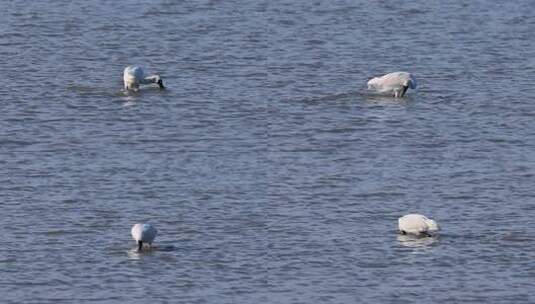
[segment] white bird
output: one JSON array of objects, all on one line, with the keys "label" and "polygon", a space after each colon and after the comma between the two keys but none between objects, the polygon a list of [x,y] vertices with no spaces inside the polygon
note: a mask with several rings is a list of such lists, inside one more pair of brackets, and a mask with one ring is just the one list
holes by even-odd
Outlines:
[{"label": "white bird", "polygon": [[409,233],[410,234],[431,236],[430,232],[435,232],[441,230],[437,223],[433,220],[428,218],[423,215],[419,214],[410,214],[402,217],[398,219],[399,230],[401,234],[405,234]]},{"label": "white bird", "polygon": [[127,66],[124,70],[123,74],[124,86],[126,90],[132,90],[137,91],[140,84],[150,84],[154,83],[158,85],[160,89],[164,89],[163,81],[159,75],[153,75],[145,77],[144,73],[142,68],[138,66]]},{"label": "white bird", "polygon": [[392,94],[396,97],[403,97],[405,94],[408,88],[414,89],[418,86],[416,80],[409,72],[393,72],[380,77],[376,77],[368,81],[367,85],[369,90],[374,90],[380,93],[387,93]]},{"label": "white bird", "polygon": [[137,223],[132,227],[131,232],[133,239],[137,242],[138,246],[138,251],[141,251],[144,242],[149,244],[150,245],[151,245],[156,236],[158,232],[156,228],[149,224],[145,224]]}]

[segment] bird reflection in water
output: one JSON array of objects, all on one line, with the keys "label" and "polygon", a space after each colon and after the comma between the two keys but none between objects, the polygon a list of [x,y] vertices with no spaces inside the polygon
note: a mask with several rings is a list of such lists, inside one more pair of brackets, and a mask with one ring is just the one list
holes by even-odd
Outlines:
[{"label": "bird reflection in water", "polygon": [[397,239],[402,246],[413,248],[423,248],[428,247],[438,242],[438,237],[436,236],[429,237],[427,236],[405,235],[399,235],[398,234]]},{"label": "bird reflection in water", "polygon": [[151,247],[147,249],[142,251],[138,251],[137,248],[133,248],[127,251],[127,254],[129,259],[133,259],[135,260],[140,259],[144,256],[151,256],[159,252],[171,252],[176,251],[177,247],[173,245],[169,245],[165,246],[157,245],[159,246],[151,246]]}]

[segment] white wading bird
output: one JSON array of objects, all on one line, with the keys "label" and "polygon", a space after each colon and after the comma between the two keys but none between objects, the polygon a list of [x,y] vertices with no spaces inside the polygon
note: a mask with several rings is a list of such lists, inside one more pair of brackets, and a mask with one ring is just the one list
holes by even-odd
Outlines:
[{"label": "white wading bird", "polygon": [[404,72],[393,72],[380,77],[376,77],[368,81],[367,85],[369,90],[374,90],[380,93],[387,93],[392,94],[396,97],[403,97],[405,94],[408,88],[414,89],[417,87],[417,83],[414,77],[410,73]]},{"label": "white wading bird", "polygon": [[128,66],[124,69],[123,78],[124,82],[124,86],[126,90],[132,90],[137,91],[140,84],[151,84],[153,83],[158,85],[160,89],[164,89],[163,81],[159,75],[153,75],[145,77],[142,68],[137,66]]},{"label": "white wading bird", "polygon": [[410,214],[402,217],[398,219],[399,228],[400,234],[410,234],[431,236],[430,232],[435,232],[441,229],[435,221],[424,216],[419,214]]},{"label": "white wading bird", "polygon": [[143,244],[144,242],[149,244],[149,246],[151,245],[157,234],[158,230],[151,225],[149,224],[143,224],[137,223],[139,224],[136,224],[132,227],[131,232],[133,238],[137,243],[138,247],[138,251],[142,251]]}]

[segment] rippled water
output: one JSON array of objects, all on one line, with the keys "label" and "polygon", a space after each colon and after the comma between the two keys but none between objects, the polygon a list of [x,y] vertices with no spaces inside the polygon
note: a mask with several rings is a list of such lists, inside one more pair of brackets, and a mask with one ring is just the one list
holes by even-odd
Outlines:
[{"label": "rippled water", "polygon": [[[524,303],[533,301],[535,229],[531,216],[535,210],[535,85],[534,3],[528,1],[408,2],[399,5],[361,1],[190,2],[172,1],[97,1],[13,1],[0,4],[0,70],[5,78],[0,90],[0,184],[1,202],[0,293],[3,303],[299,303]],[[369,77],[403,69],[415,74],[420,86],[401,101],[367,93],[364,86]],[[437,238],[416,239],[397,235],[397,217],[410,212],[420,212],[437,220],[443,229]],[[121,71],[128,64],[139,64],[163,77],[167,90],[148,88],[134,95],[122,92]],[[160,231],[153,251],[137,254],[129,233],[130,226],[139,221],[152,221]]]}]

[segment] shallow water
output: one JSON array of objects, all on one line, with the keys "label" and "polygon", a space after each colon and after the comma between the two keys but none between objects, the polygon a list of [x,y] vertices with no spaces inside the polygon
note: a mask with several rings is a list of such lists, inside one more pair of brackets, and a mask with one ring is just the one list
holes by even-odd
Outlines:
[{"label": "shallow water", "polygon": [[[468,303],[472,302],[519,303],[534,301],[532,290],[535,277],[535,227],[530,215],[535,209],[535,154],[534,101],[535,44],[532,2],[409,2],[400,7],[382,3],[339,1],[214,2],[136,1],[98,1],[16,1],[2,4],[0,32],[0,69],[4,75],[0,106],[0,183],[3,245],[0,249],[0,291],[3,303],[142,303],[150,299],[157,303]],[[419,89],[398,100],[365,92],[367,79],[395,70],[408,70],[418,78]],[[436,220],[444,230],[435,238],[414,239],[397,235],[397,217],[410,212],[420,212]],[[142,64],[148,73],[160,73],[168,90],[149,88],[133,95],[122,92],[121,71],[128,64]],[[133,224],[144,220],[154,223],[160,231],[154,250],[138,254],[128,232]]]}]

